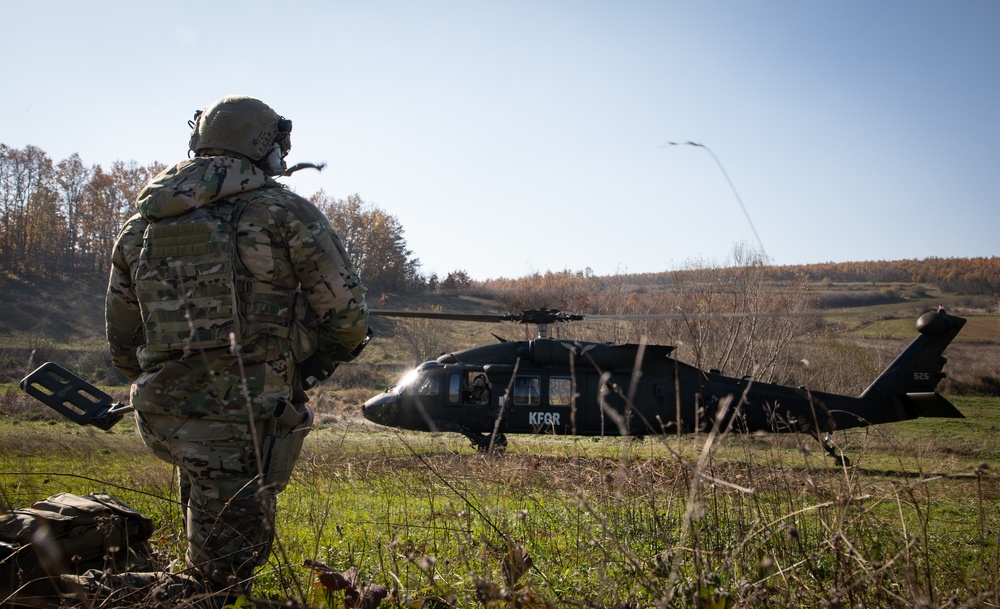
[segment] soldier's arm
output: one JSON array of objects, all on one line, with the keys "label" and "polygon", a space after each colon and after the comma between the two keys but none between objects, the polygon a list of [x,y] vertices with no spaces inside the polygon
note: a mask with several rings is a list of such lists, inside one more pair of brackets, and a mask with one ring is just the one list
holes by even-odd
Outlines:
[{"label": "soldier's arm", "polygon": [[297,210],[296,219],[285,225],[289,228],[288,243],[294,272],[302,290],[319,320],[317,353],[327,356],[335,362],[350,361],[355,356],[351,354],[364,342],[368,331],[368,310],[366,302],[366,290],[338,235],[327,218],[308,203]]},{"label": "soldier's arm", "polygon": [[129,381],[134,381],[141,373],[137,355],[137,348],[145,342],[142,320],[130,270],[136,261],[141,245],[145,222],[133,217],[126,224],[117,239],[112,253],[111,268],[105,305],[106,334],[114,365]]}]

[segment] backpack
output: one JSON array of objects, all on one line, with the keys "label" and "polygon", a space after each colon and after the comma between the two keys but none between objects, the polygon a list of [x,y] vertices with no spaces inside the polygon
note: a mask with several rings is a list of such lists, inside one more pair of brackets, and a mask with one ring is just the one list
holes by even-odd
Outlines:
[{"label": "backpack", "polygon": [[236,228],[233,222],[235,207],[231,203],[221,202],[208,208],[198,208],[177,216],[151,222],[145,230],[136,276],[136,293],[142,313],[147,345],[157,350],[220,348],[230,344],[230,332],[242,338],[236,293]]},{"label": "backpack", "polygon": [[9,601],[15,596],[54,594],[49,578],[66,572],[81,573],[90,568],[107,568],[109,561],[123,568],[133,554],[147,554],[147,542],[153,531],[153,521],[107,493],[95,493],[84,496],[61,493],[32,504],[30,508],[8,510],[0,516],[0,605]]},{"label": "backpack", "polygon": [[238,343],[248,337],[265,334],[289,337],[295,303],[296,290],[258,280],[244,266],[237,251],[237,234],[239,218],[255,194],[243,196],[233,196],[211,205],[191,210],[179,215],[150,222],[144,232],[143,243],[135,271],[136,293],[142,315],[147,347],[159,351],[229,348],[233,336]]}]

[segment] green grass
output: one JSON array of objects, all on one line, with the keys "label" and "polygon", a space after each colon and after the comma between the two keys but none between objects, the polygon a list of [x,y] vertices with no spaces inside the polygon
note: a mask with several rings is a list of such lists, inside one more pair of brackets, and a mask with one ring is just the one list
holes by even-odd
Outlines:
[{"label": "green grass", "polygon": [[[310,434],[293,482],[279,499],[279,542],[254,591],[275,601],[295,596],[316,607],[343,602],[313,589],[313,572],[301,565],[313,559],[338,571],[358,567],[363,581],[381,584],[392,592],[385,606],[588,606],[599,607],[862,606],[996,606],[1000,565],[996,533],[1000,528],[1000,487],[995,469],[1000,450],[993,438],[1000,421],[1000,399],[954,398],[967,420],[917,420],[837,434],[834,441],[852,458],[852,467],[836,467],[815,441],[798,435],[686,436],[642,440],[512,436],[507,456],[492,459],[475,453],[460,437],[375,430],[352,420]],[[59,422],[28,422],[0,416],[0,502],[18,506],[58,492],[109,491],[155,519],[157,548],[169,556],[179,556],[184,547],[170,468],[150,457],[127,421],[109,433]],[[523,549],[533,565],[517,578],[501,567]]]}]

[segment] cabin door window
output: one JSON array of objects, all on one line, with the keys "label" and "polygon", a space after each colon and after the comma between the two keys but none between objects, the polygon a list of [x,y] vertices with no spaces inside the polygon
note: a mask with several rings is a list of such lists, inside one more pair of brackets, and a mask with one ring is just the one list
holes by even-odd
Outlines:
[{"label": "cabin door window", "polygon": [[457,373],[453,373],[449,375],[449,387],[447,400],[449,405],[459,405],[462,399],[462,383],[461,374]]},{"label": "cabin door window", "polygon": [[570,406],[573,398],[573,383],[571,377],[551,377],[549,380],[549,405],[554,406]]},{"label": "cabin door window", "polygon": [[513,400],[515,405],[524,406],[535,406],[540,404],[541,399],[541,385],[540,378],[536,376],[519,376],[515,378],[513,389]]}]

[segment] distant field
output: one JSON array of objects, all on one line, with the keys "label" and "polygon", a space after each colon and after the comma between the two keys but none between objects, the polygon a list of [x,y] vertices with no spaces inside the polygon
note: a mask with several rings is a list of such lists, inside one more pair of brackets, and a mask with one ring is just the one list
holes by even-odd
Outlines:
[{"label": "distant field", "polygon": [[[869,322],[852,331],[853,336],[872,339],[885,338],[911,339],[917,335],[916,326],[916,318],[906,318],[904,319],[888,319]],[[994,315],[966,316],[967,322],[955,340],[959,342],[975,341],[980,342],[1000,342],[1000,316]]]}]

